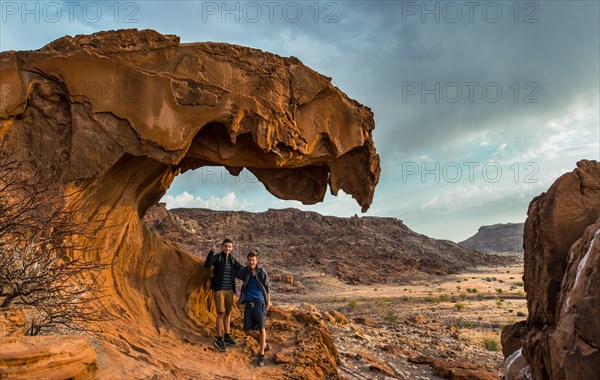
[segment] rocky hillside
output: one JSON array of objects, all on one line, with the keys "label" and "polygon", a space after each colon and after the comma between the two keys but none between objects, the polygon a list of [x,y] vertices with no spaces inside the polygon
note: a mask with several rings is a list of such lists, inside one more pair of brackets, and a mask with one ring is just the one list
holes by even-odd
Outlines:
[{"label": "rocky hillside", "polygon": [[277,277],[286,279],[292,284],[294,276],[301,276],[303,271],[322,272],[352,284],[389,283],[398,283],[410,278],[415,279],[421,274],[443,274],[456,273],[473,266],[507,263],[506,259],[496,256],[487,255],[446,240],[436,240],[412,231],[398,219],[379,217],[357,217],[345,218],[321,215],[314,212],[305,212],[293,208],[255,213],[239,211],[216,211],[205,209],[166,209],[162,202],[146,213],[145,221],[169,240],[178,244],[203,258],[213,241],[217,244],[225,237],[232,237],[236,242],[236,257],[243,259],[243,253],[254,247],[261,251],[263,261]]},{"label": "rocky hillside", "polygon": [[523,253],[523,233],[524,223],[507,223],[480,227],[477,233],[471,237],[459,243],[464,246],[472,248],[485,253],[511,252],[516,253]]}]

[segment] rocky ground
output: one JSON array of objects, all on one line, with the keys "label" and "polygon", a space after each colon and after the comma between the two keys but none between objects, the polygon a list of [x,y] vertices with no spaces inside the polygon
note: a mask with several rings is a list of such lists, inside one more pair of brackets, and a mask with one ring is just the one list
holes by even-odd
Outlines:
[{"label": "rocky ground", "polygon": [[[273,301],[275,305],[293,309],[302,309],[325,323],[333,337],[340,360],[339,375],[348,379],[441,379],[459,375],[474,379],[499,379],[503,373],[503,360],[500,344],[500,333],[503,326],[525,319],[527,310],[522,280],[523,265],[501,257],[482,254],[447,241],[438,241],[413,232],[395,218],[335,218],[293,210],[271,210],[265,213],[224,212],[196,209],[178,209],[170,211],[160,205],[151,210],[144,220],[165,237],[202,257],[210,242],[237,231],[235,256],[243,261],[243,253],[250,247],[257,247],[263,252],[275,253],[261,256],[261,263],[268,269],[273,281]],[[269,326],[272,332],[271,338],[277,342],[280,326]],[[267,362],[275,363],[279,359],[274,352],[267,356]],[[393,268],[398,267],[396,272],[381,270],[386,265]],[[375,252],[379,252],[378,260],[367,260]],[[481,266],[486,261],[496,266]],[[431,252],[429,257],[422,252]]]},{"label": "rocky ground", "polygon": [[298,305],[321,315],[328,322],[328,326],[333,335],[341,361],[340,374],[349,379],[377,378],[430,379],[451,378],[450,373],[468,375],[475,379],[499,379],[503,373],[503,360],[500,344],[500,332],[505,325],[525,319],[527,310],[521,277],[523,273],[521,262],[507,267],[483,267],[459,275],[447,276],[434,276],[402,286],[394,285],[367,286],[363,285],[348,285],[323,275],[312,274],[303,279],[309,290],[308,294],[275,294],[274,301],[287,305]]}]

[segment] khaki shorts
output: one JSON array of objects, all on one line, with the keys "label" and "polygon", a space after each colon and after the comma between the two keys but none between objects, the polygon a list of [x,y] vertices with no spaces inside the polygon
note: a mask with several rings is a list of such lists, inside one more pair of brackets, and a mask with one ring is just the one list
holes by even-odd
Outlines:
[{"label": "khaki shorts", "polygon": [[233,294],[234,296],[233,290],[220,290],[216,291],[213,291],[216,305],[216,313],[230,312],[232,310],[233,298]]}]

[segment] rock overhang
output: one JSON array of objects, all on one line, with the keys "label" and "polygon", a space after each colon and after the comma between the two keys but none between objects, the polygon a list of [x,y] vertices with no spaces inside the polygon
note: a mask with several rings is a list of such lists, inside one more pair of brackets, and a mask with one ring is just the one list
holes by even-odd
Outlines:
[{"label": "rock overhang", "polygon": [[[328,185],[335,195],[340,189],[353,196],[365,212],[371,203],[380,172],[379,159],[372,138],[374,119],[370,109],[349,98],[332,84],[330,79],[306,67],[296,57],[287,58],[241,46],[213,42],[180,44],[178,36],[166,36],[154,31],[132,29],[61,38],[34,52],[5,52],[0,55],[3,87],[12,89],[2,99],[0,114],[3,137],[12,122],[22,116],[35,90],[65,104],[68,117],[67,161],[71,179],[82,179],[105,173],[124,155],[147,157],[182,171],[209,165],[223,165],[236,175],[244,167],[253,173],[273,195],[283,199],[294,199],[310,204],[322,201]],[[104,158],[100,148],[89,154],[91,144],[109,147]],[[74,162],[87,159],[89,171]]]}]

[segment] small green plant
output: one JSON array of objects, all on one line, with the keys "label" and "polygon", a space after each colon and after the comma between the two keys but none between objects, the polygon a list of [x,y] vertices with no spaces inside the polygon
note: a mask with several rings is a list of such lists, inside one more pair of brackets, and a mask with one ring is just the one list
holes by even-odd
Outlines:
[{"label": "small green plant", "polygon": [[497,300],[496,301],[496,305],[500,306],[502,305],[504,301],[500,299],[499,299]]},{"label": "small green plant", "polygon": [[473,288],[472,291],[472,293],[478,293],[478,292],[477,288]]},{"label": "small green plant", "polygon": [[463,300],[463,301],[467,299],[467,294],[465,293],[461,293],[460,296],[461,300]]},{"label": "small green plant", "polygon": [[497,288],[496,291],[498,294],[502,294],[503,293],[503,289],[501,288]]},{"label": "small green plant", "polygon": [[492,338],[485,338],[483,341],[484,347],[486,350],[491,351],[497,351],[498,349],[498,343],[496,339]]},{"label": "small green plant", "polygon": [[351,301],[347,304],[350,309],[354,310],[358,305],[357,301],[353,301],[355,300]]},{"label": "small green plant", "polygon": [[390,310],[385,314],[384,319],[389,322],[395,323],[399,320],[399,316],[393,311]]},{"label": "small green plant", "polygon": [[526,298],[526,293],[524,291],[520,290],[517,293],[517,295],[521,298]]},{"label": "small green plant", "polygon": [[458,311],[460,311],[465,308],[465,305],[463,303],[457,302],[454,304],[454,308]]},{"label": "small green plant", "polygon": [[483,300],[483,295],[482,294],[478,294],[477,297],[478,300],[481,301]]},{"label": "small green plant", "polygon": [[518,282],[516,282],[515,285],[518,286],[524,286],[524,282],[520,281]]},{"label": "small green plant", "polygon": [[526,315],[526,313],[522,311],[519,311],[515,314],[519,317],[525,317]]}]

